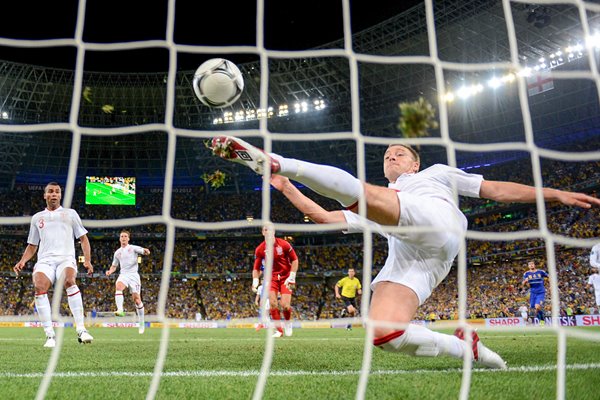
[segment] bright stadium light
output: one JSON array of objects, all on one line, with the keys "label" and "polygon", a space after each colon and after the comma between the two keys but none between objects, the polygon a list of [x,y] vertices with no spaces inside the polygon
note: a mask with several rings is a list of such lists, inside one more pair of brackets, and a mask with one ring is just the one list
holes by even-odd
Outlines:
[{"label": "bright stadium light", "polygon": [[[518,71],[508,73],[499,78],[492,76],[486,83],[485,88],[496,89],[505,84],[509,84],[516,80],[517,76],[527,78],[541,71],[550,70],[583,57],[585,52],[586,47],[591,51],[600,50],[600,33],[596,32],[587,38],[585,47],[580,43],[560,49],[541,57],[539,57],[534,65],[526,66]],[[453,102],[456,98],[467,99],[483,91],[484,87],[482,84],[475,84],[470,86],[464,86],[453,91],[449,89],[442,97],[445,102],[449,103]]]},{"label": "bright stadium light", "polygon": [[586,40],[587,46],[590,49],[595,49],[593,48],[600,49],[600,33],[597,32],[591,36]]},{"label": "bright stadium light", "polygon": [[531,76],[532,72],[532,70],[530,67],[526,67],[518,72],[517,74],[522,77],[527,77]]},{"label": "bright stadium light", "polygon": [[501,80],[494,76],[487,82],[488,87],[495,89],[501,86],[502,84]]},{"label": "bright stadium light", "polygon": [[287,104],[283,104],[279,106],[278,112],[278,116],[280,117],[287,116],[289,113],[288,106]]},{"label": "bright stadium light", "polygon": [[[254,109],[238,110],[234,112],[230,111],[224,111],[221,117],[216,117],[212,120],[214,125],[250,121],[263,118],[274,118],[285,117],[290,114],[290,106],[287,104],[279,104],[277,107],[277,112],[274,111],[274,107],[268,107],[267,110],[261,109]],[[320,98],[310,101],[311,100],[297,102],[293,105],[294,113],[308,113],[323,110],[326,106],[325,100]]]},{"label": "bright stadium light", "polygon": [[451,92],[447,92],[443,97],[444,100],[449,103],[453,102],[456,98],[455,94]]}]

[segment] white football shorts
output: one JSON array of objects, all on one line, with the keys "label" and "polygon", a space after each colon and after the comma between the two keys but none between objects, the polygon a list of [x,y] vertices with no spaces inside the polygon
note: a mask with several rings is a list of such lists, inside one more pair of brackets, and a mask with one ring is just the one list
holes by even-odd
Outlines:
[{"label": "white football shorts", "polygon": [[431,295],[432,291],[447,275],[454,260],[458,253],[462,239],[461,233],[467,230],[467,218],[452,204],[442,199],[438,198],[419,196],[404,192],[398,192],[401,207],[400,226],[432,227],[435,231],[388,235],[388,246],[389,254],[384,266],[371,284],[372,290],[376,290],[377,282],[386,281],[402,284],[412,289],[418,297],[420,306]]},{"label": "white football shorts", "polygon": [[66,267],[67,268],[73,268],[77,273],[77,265],[75,259],[72,257],[48,257],[41,260],[38,260],[34,266],[33,270],[33,274],[42,273],[54,284],[57,278],[61,277]]},{"label": "white football shorts", "polygon": [[121,282],[129,289],[130,293],[141,293],[141,282],[139,274],[135,273],[136,274],[120,274],[116,282]]}]

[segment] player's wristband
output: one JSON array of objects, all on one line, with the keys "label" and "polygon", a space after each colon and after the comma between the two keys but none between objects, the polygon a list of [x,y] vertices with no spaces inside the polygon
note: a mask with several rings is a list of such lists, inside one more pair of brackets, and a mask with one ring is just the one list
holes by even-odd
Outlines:
[{"label": "player's wristband", "polygon": [[257,278],[253,278],[252,286],[255,288],[258,287],[259,283],[259,279]]},{"label": "player's wristband", "polygon": [[290,272],[289,279],[289,280],[294,281],[295,281],[296,276],[296,272],[292,272],[294,271]]}]

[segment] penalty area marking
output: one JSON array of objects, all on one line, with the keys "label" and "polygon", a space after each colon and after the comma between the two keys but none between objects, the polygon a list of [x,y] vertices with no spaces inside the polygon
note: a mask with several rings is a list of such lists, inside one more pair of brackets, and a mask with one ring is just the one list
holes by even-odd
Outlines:
[{"label": "penalty area marking", "polygon": [[[182,371],[162,372],[160,376],[164,378],[173,377],[257,377],[261,372],[256,370],[246,371],[207,370]],[[107,372],[57,372],[53,374],[53,378],[91,378],[114,377],[153,377],[153,372],[125,372],[109,371]],[[336,376],[359,375],[360,371],[353,370],[339,371],[294,371],[284,370],[282,371],[271,371],[268,376],[275,377],[314,376]],[[472,373],[508,373],[512,372],[525,373],[533,373],[554,371],[558,368],[554,365],[539,365],[537,366],[530,366],[510,367],[506,370],[475,368]],[[452,368],[440,370],[425,369],[409,370],[375,370],[370,372],[370,376],[383,375],[391,375],[445,373],[463,373],[463,368]],[[29,373],[21,373],[1,372],[0,378],[42,378],[45,374],[41,372]],[[566,369],[570,371],[600,369],[600,363],[588,363],[584,364],[566,364]]]}]

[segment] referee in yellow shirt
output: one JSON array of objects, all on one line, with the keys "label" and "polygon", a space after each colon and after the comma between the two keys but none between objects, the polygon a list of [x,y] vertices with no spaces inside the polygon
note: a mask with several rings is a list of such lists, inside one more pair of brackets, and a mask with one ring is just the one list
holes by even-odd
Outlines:
[{"label": "referee in yellow shirt", "polygon": [[[345,302],[346,309],[345,309],[350,317],[356,317],[357,311],[356,296],[362,294],[362,287],[359,279],[355,277],[355,272],[354,268],[348,268],[348,276],[339,280],[334,287],[335,291],[335,295],[337,299],[341,299]],[[352,325],[348,324],[346,329],[351,330],[352,329]],[[339,293],[341,288],[341,294]]]}]

